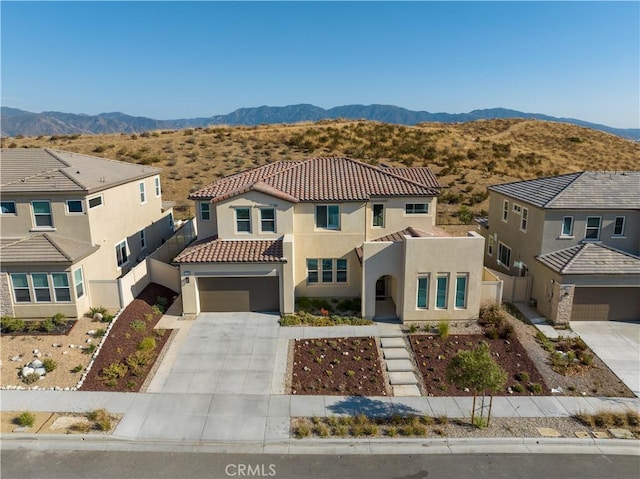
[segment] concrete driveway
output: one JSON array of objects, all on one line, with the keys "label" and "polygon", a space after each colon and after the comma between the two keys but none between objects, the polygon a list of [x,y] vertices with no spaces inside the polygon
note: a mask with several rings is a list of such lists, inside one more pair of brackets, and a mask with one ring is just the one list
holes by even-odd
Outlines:
[{"label": "concrete driveway", "polygon": [[587,344],[602,360],[633,392],[636,396],[640,398],[640,322],[596,321],[576,321],[571,323],[572,330],[579,334]]},{"label": "concrete driveway", "polygon": [[244,394],[253,395],[270,394],[276,361],[278,341],[278,315],[259,313],[200,313],[192,325],[174,360],[165,380],[156,392],[165,393],[200,394]]}]

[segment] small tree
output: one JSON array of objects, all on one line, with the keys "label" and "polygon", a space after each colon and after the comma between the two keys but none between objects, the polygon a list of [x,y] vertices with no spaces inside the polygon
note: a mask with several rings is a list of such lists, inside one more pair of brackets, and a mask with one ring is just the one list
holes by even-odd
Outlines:
[{"label": "small tree", "polygon": [[[478,394],[482,394],[482,406],[480,419],[483,420],[484,404],[484,398],[487,391],[497,391],[504,387],[507,378],[507,374],[496,362],[492,357],[487,343],[483,342],[476,348],[472,350],[458,352],[458,354],[452,358],[447,368],[447,380],[461,389],[467,388],[473,392],[473,403],[471,421],[475,425],[476,398]],[[492,400],[493,396],[490,394],[490,401],[487,425],[489,425],[491,414]]]}]

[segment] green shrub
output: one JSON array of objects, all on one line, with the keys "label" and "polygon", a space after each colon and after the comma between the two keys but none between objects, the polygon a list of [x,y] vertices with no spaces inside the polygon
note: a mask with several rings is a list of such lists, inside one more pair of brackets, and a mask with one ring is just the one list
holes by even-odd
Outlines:
[{"label": "green shrub", "polygon": [[162,307],[166,309],[166,307],[168,304],[168,299],[165,297],[157,297],[156,299],[156,303]]},{"label": "green shrub", "polygon": [[51,318],[55,326],[62,326],[66,325],[66,316],[62,313],[57,313]]},{"label": "green shrub", "polygon": [[515,379],[520,382],[528,382],[530,378],[529,374],[525,371],[520,371],[522,372],[518,372],[515,376]]},{"label": "green shrub", "polygon": [[3,316],[0,320],[0,325],[2,332],[20,332],[24,330],[26,325],[24,320],[7,316]]},{"label": "green shrub", "polygon": [[134,331],[142,332],[146,330],[146,323],[143,321],[137,320],[133,320],[130,324],[131,329],[136,330]]},{"label": "green shrub", "polygon": [[109,431],[111,428],[111,417],[106,409],[98,409],[87,413],[87,418],[95,423],[95,428],[102,431]]},{"label": "green shrub", "polygon": [[108,323],[114,320],[114,316],[109,314],[105,314],[104,316],[103,314],[102,322]]},{"label": "green shrub", "polygon": [[152,306],[152,313],[155,315],[162,315],[164,312],[164,308],[161,306],[157,304],[156,304]]},{"label": "green shrub", "polygon": [[45,358],[42,362],[45,369],[47,373],[51,372],[57,368],[58,364],[56,361],[50,358]]},{"label": "green shrub", "polygon": [[150,362],[152,358],[150,351],[144,350],[139,350],[129,355],[126,359],[126,363],[128,367],[130,372],[135,376],[139,376],[143,373],[145,368]]},{"label": "green shrub", "polygon": [[295,428],[294,433],[296,437],[300,438],[309,437],[311,433],[311,427],[306,423],[302,423]]},{"label": "green shrub", "polygon": [[101,376],[104,379],[109,380],[113,380],[121,378],[125,376],[128,371],[128,366],[120,362],[116,363],[112,363],[102,369]]},{"label": "green shrub", "polygon": [[95,338],[99,338],[103,337],[106,333],[106,330],[101,328],[96,330],[95,331],[93,335]]},{"label": "green shrub", "polygon": [[481,326],[493,325],[497,327],[501,327],[505,319],[503,310],[502,310],[500,305],[496,304],[493,304],[488,306],[481,309],[479,315],[479,322]]},{"label": "green shrub", "polygon": [[48,318],[40,322],[40,329],[45,332],[52,332],[56,327],[53,320],[54,319]]},{"label": "green shrub", "polygon": [[440,321],[437,326],[438,334],[441,338],[446,339],[449,335],[449,322],[445,321]]},{"label": "green shrub", "polygon": [[327,425],[323,423],[320,423],[315,426],[315,434],[321,437],[325,437],[329,436],[330,432],[330,430]]},{"label": "green shrub", "polygon": [[156,347],[156,341],[154,337],[148,336],[141,340],[137,347],[137,349],[141,351],[145,351],[154,350]]},{"label": "green shrub", "polygon": [[398,429],[394,426],[389,426],[386,430],[386,434],[390,437],[396,437],[398,434]]},{"label": "green shrub", "polygon": [[525,388],[522,384],[518,383],[517,383],[512,386],[512,390],[515,392],[519,393],[523,393],[525,390]]},{"label": "green shrub", "polygon": [[23,427],[33,427],[36,418],[34,414],[30,412],[26,411],[14,418],[13,422],[17,425]]},{"label": "green shrub", "polygon": [[107,308],[100,306],[96,307],[91,307],[87,313],[85,315],[86,317],[93,318],[98,313],[104,316],[106,315],[108,311]]},{"label": "green shrub", "polygon": [[97,348],[95,344],[90,344],[86,346],[83,351],[86,354],[93,354]]},{"label": "green shrub", "polygon": [[542,386],[538,383],[531,383],[528,385],[528,389],[534,394],[541,394],[542,392]]},{"label": "green shrub", "polygon": [[419,328],[417,324],[413,323],[412,322],[409,326],[409,333],[412,334],[417,332]]},{"label": "green shrub", "polygon": [[71,370],[72,373],[77,373],[83,370],[83,367],[80,363],[73,368]]},{"label": "green shrub", "polygon": [[38,374],[34,372],[29,374],[28,374],[22,378],[22,380],[25,384],[29,385],[33,384],[39,380],[40,378],[39,374]]}]

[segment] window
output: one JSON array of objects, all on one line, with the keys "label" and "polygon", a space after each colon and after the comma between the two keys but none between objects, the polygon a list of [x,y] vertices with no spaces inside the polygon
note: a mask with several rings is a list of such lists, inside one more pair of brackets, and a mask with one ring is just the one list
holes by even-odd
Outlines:
[{"label": "window", "polygon": [[159,177],[155,177],[154,180],[155,189],[155,193],[156,197],[160,197],[161,195],[161,188],[160,179]]},{"label": "window", "polygon": [[78,268],[73,272],[74,284],[77,299],[84,296],[84,282],[82,268]]},{"label": "window", "polygon": [[509,202],[506,200],[503,201],[502,221],[507,222],[508,218],[509,210]]},{"label": "window", "polygon": [[466,308],[467,292],[468,274],[458,274],[456,278],[455,303],[455,307],[463,309]]},{"label": "window", "polygon": [[139,235],[140,244],[141,250],[144,250],[146,247],[146,243],[145,230],[143,229],[144,230],[140,230]]},{"label": "window", "polygon": [[322,273],[322,283],[333,283],[333,259],[321,259]]},{"label": "window", "polygon": [[515,203],[513,205],[513,212],[519,214],[520,214],[522,209],[521,206]]},{"label": "window", "polygon": [[34,217],[34,222],[36,227],[51,227],[53,226],[51,210],[50,201],[33,201],[32,205]]},{"label": "window", "polygon": [[174,217],[173,219],[173,214],[171,211],[167,217],[169,225],[169,228],[173,233],[175,229]]},{"label": "window", "polygon": [[347,283],[347,259],[336,259],[336,283]]},{"label": "window", "polygon": [[211,207],[210,203],[206,202],[201,202],[200,204],[199,202],[200,210],[200,220],[203,221],[209,221],[211,218],[210,205]]},{"label": "window", "polygon": [[372,208],[373,210],[373,227],[384,227],[384,205],[382,204],[374,204]]},{"label": "window", "polygon": [[316,205],[315,215],[316,217],[316,227],[318,228],[338,230],[340,227],[340,212],[339,205]]},{"label": "window", "polygon": [[565,216],[562,221],[562,225],[561,236],[566,237],[571,237],[573,234],[573,217],[571,216]]},{"label": "window", "polygon": [[240,233],[251,233],[251,223],[250,208],[235,208],[236,224],[236,231]]},{"label": "window", "polygon": [[623,236],[624,234],[625,218],[624,216],[617,216],[619,217],[615,217],[614,226],[613,236]]},{"label": "window", "polygon": [[410,204],[405,204],[405,214],[428,214],[428,204],[426,203],[417,203],[413,204],[409,203]]},{"label": "window", "polygon": [[1,214],[5,215],[15,215],[17,214],[16,209],[15,202],[11,201],[2,201],[0,205],[0,210]]},{"label": "window", "polygon": [[66,205],[67,213],[70,214],[79,214],[83,213],[84,209],[83,208],[83,204],[82,200],[66,200]]},{"label": "window", "polygon": [[526,208],[522,208],[522,213],[520,225],[520,229],[524,232],[528,231],[527,230],[528,218],[528,209]]},{"label": "window", "polygon": [[140,203],[145,205],[146,201],[145,182],[140,182],[139,184],[140,198]]},{"label": "window", "polygon": [[446,309],[447,305],[448,275],[438,275],[436,283],[436,308],[441,309]]},{"label": "window", "polygon": [[97,207],[103,204],[103,200],[102,196],[97,196],[88,200],[90,210],[91,209]]},{"label": "window", "polygon": [[52,277],[56,302],[71,302],[71,297],[68,278],[67,273],[52,273],[51,275]]},{"label": "window", "polygon": [[318,283],[318,259],[307,259],[307,283]]},{"label": "window", "polygon": [[276,233],[275,218],[275,208],[260,208],[260,223],[262,232],[271,232]]},{"label": "window", "polygon": [[511,249],[503,243],[499,242],[498,261],[498,263],[508,268],[510,267],[510,261]]},{"label": "window", "polygon": [[421,308],[426,309],[428,308],[428,294],[429,278],[428,276],[418,277],[417,296],[417,308]]},{"label": "window", "polygon": [[586,227],[585,234],[585,239],[599,240],[600,231],[601,217],[587,217]]},{"label": "window", "polygon": [[11,274],[11,279],[13,287],[14,294],[14,298],[16,303],[27,303],[31,302],[31,296],[28,283],[27,274]]},{"label": "window", "polygon": [[48,277],[46,273],[31,273],[32,283],[36,302],[51,302],[51,298]]},{"label": "window", "polygon": [[495,241],[493,235],[489,235],[488,240],[488,244],[487,253],[489,256],[493,256],[494,247],[494,243]]},{"label": "window", "polygon": [[116,252],[117,264],[119,268],[127,262],[128,258],[128,251],[126,239],[122,241],[115,246]]}]

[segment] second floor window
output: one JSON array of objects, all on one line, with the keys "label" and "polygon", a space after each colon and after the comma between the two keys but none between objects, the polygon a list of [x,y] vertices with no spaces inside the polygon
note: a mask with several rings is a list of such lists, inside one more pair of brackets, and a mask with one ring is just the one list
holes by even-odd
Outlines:
[{"label": "second floor window", "polygon": [[613,235],[616,236],[623,236],[624,234],[625,218],[624,216],[619,216],[615,218],[614,225]]},{"label": "second floor window", "polygon": [[6,215],[16,215],[17,213],[15,202],[11,201],[2,201],[1,203],[0,210],[1,214]]},{"label": "second floor window", "polygon": [[561,236],[565,237],[569,237],[573,235],[573,217],[571,216],[565,216],[567,217],[563,217],[562,225]]},{"label": "second floor window", "polygon": [[499,244],[498,259],[499,264],[500,264],[508,268],[510,268],[510,261],[511,249],[507,246],[504,244],[500,242]]},{"label": "second floor window", "polygon": [[340,229],[340,210],[339,205],[316,205],[315,214],[315,222],[316,228],[331,229],[336,230]]},{"label": "second floor window", "polygon": [[601,217],[587,217],[586,227],[585,234],[585,239],[598,240],[600,235],[600,231]]},{"label": "second floor window", "polygon": [[260,226],[262,232],[269,232],[276,233],[275,218],[275,208],[260,208]]},{"label": "second floor window", "polygon": [[97,207],[103,204],[103,200],[102,196],[98,196],[88,200],[90,210],[92,208],[93,208]]},{"label": "second floor window", "polygon": [[503,203],[502,217],[502,221],[507,222],[508,218],[509,210],[509,204],[508,200],[504,200]]},{"label": "second floor window", "polygon": [[384,227],[384,205],[382,204],[374,204],[372,208],[373,212],[373,221],[372,226],[377,227]]},{"label": "second floor window", "polygon": [[495,242],[493,235],[489,235],[488,240],[487,254],[490,256],[493,256],[494,244],[494,240]]},{"label": "second floor window", "polygon": [[154,180],[155,189],[155,193],[156,197],[162,196],[161,195],[161,190],[160,179],[159,177],[155,177]]},{"label": "second floor window", "polygon": [[240,233],[251,233],[251,221],[250,208],[235,208],[236,224],[236,231]]},{"label": "second floor window", "polygon": [[116,256],[118,268],[123,265],[128,261],[128,251],[126,239],[118,243],[115,248],[116,250]]},{"label": "second floor window", "polygon": [[208,221],[211,219],[210,204],[211,203],[203,202],[199,204],[200,206],[200,220],[203,221]]},{"label": "second floor window", "polygon": [[82,200],[67,200],[66,203],[67,213],[72,214],[79,214],[83,213],[83,204]]},{"label": "second floor window", "polygon": [[428,214],[428,204],[426,203],[409,203],[405,205],[405,214]]},{"label": "second floor window", "polygon": [[521,215],[522,213],[521,219],[521,223],[520,228],[523,232],[527,232],[528,218],[528,209],[526,208],[522,208]]},{"label": "second floor window", "polygon": [[142,204],[146,203],[146,197],[145,186],[144,182],[140,182],[139,184],[140,198],[140,203]]},{"label": "second floor window", "polygon": [[33,201],[32,205],[34,217],[34,223],[36,227],[52,227],[53,225],[50,202],[48,201]]},{"label": "second floor window", "polygon": [[145,231],[143,228],[139,233],[139,237],[141,250],[144,250],[146,247],[146,242]]}]

